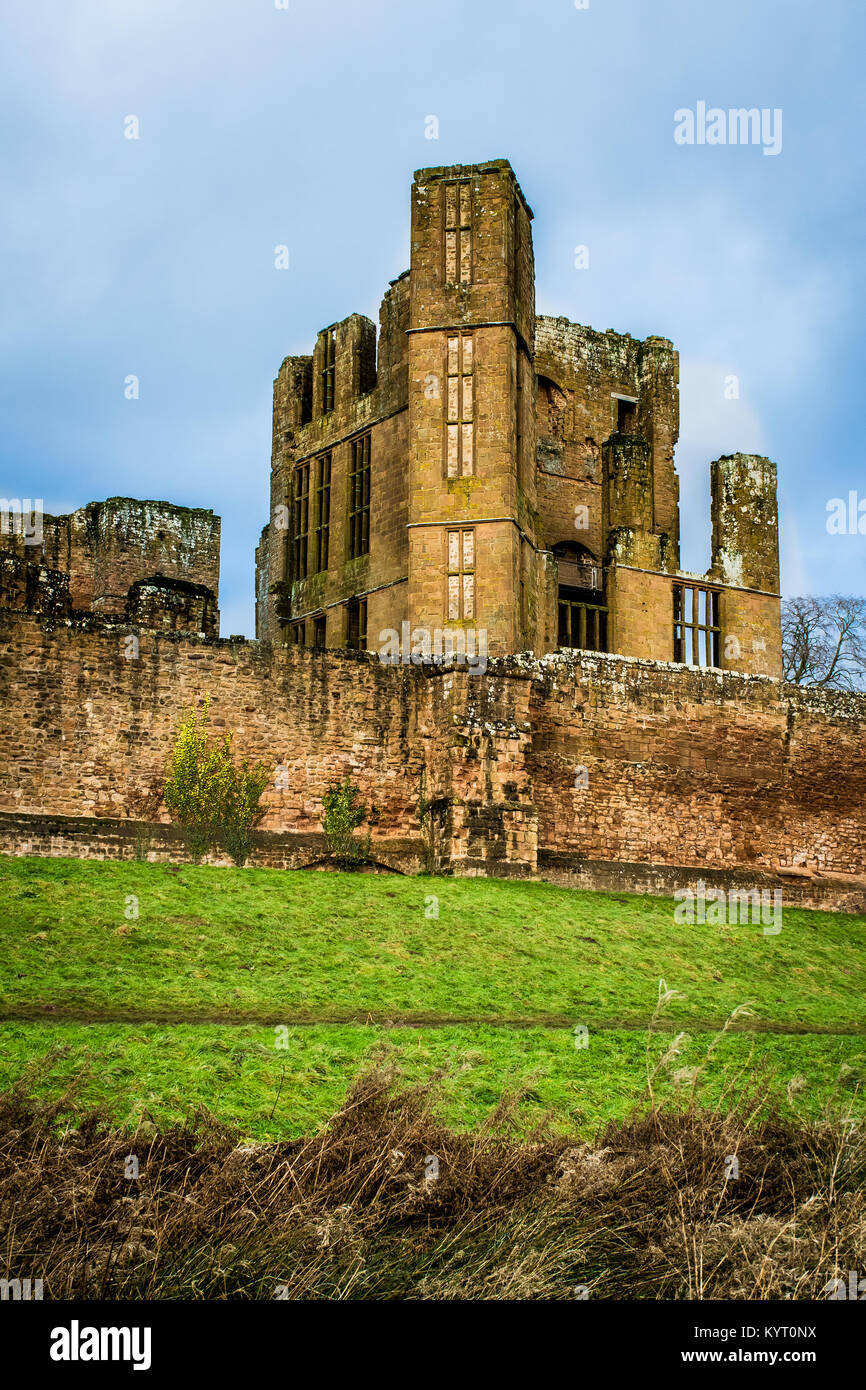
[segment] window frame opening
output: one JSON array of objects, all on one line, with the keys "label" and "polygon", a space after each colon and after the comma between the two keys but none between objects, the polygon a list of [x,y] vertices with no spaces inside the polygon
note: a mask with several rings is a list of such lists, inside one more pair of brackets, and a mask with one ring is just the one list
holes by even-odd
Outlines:
[{"label": "window frame opening", "polygon": [[346,647],[350,650],[363,651],[367,649],[367,597],[363,596],[349,600],[346,605]]},{"label": "window frame opening", "polygon": [[348,560],[356,559],[370,552],[371,441],[372,432],[368,431],[351,441],[352,454],[348,483]]},{"label": "window frame opening", "polygon": [[568,597],[568,591],[561,587],[557,603],[557,640],[559,649],[604,652],[608,651],[608,609],[606,605],[589,603],[585,599]]},{"label": "window frame opening", "polygon": [[632,434],[636,432],[637,419],[638,399],[618,393],[612,393],[612,398],[615,408],[615,420],[614,424],[615,432],[621,434]]},{"label": "window frame opening", "polygon": [[720,605],[721,590],[696,581],[674,580],[672,587],[673,631],[673,660],[678,664],[720,670],[721,638]]},{"label": "window frame opening", "polygon": [[335,394],[336,335],[336,324],[323,331],[323,352],[321,374],[322,396],[322,414],[328,414],[334,411]]},{"label": "window frame opening", "polygon": [[295,580],[306,578],[308,574],[309,548],[310,462],[306,461],[296,465],[293,471],[292,484],[293,519],[292,532],[292,575]]},{"label": "window frame opening", "polygon": [[317,457],[316,464],[315,501],[315,543],[314,547],[315,565],[314,573],[320,573],[328,570],[329,554],[330,506],[332,455],[329,451]]},{"label": "window frame opening", "polygon": [[477,614],[476,573],[476,536],[474,527],[452,527],[446,529],[446,622],[475,622]]}]

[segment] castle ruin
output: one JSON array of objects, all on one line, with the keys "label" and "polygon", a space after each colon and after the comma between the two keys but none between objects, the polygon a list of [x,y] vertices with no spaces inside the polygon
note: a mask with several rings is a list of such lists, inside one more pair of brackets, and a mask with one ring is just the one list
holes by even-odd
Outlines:
[{"label": "castle ruin", "polygon": [[446,632],[491,655],[578,649],[778,676],[781,672],[776,470],[769,460],[739,454],[711,464],[712,561],[705,575],[681,573],[678,486],[673,454],[678,432],[678,356],[669,340],[598,332],[561,318],[537,317],[530,210],[507,160],[417,171],[412,188],[410,269],[391,283],[381,305],[378,344],[374,323],[357,313],[319,332],[312,355],[286,357],[275,380],[270,518],[257,553],[257,637],[303,645],[384,649],[386,633],[407,630],[422,652],[425,634]]},{"label": "castle ruin", "polygon": [[[775,466],[764,458],[733,454],[711,463],[712,554],[705,574],[682,572],[674,449],[678,430],[678,356],[666,338],[636,339],[535,315],[531,213],[506,161],[419,171],[412,188],[411,268],[392,283],[382,302],[380,329],[358,314],[322,330],[311,355],[286,358],[275,380],[270,517],[256,554],[256,640],[219,637],[219,518],[209,511],[117,497],[29,525],[24,502],[0,504],[0,690],[5,736],[0,754],[0,851],[17,854],[132,855],[145,839],[151,859],[180,854],[179,836],[157,804],[179,718],[209,693],[215,729],[233,729],[238,754],[274,766],[253,862],[296,868],[322,858],[321,801],[328,785],[349,773],[362,789],[376,862],[401,871],[537,876],[582,886],[667,892],[696,880],[784,887],[786,901],[866,911],[866,697],[788,686],[782,682]],[[483,664],[436,659],[450,652],[484,654]]]}]

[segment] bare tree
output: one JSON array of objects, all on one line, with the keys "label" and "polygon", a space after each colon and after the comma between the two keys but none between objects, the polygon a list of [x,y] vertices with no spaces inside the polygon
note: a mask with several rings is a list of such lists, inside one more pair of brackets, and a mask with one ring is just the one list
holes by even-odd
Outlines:
[{"label": "bare tree", "polygon": [[866,690],[866,598],[833,595],[826,597],[803,596],[782,599],[782,616],[783,675],[787,681],[798,684],[853,691]]}]

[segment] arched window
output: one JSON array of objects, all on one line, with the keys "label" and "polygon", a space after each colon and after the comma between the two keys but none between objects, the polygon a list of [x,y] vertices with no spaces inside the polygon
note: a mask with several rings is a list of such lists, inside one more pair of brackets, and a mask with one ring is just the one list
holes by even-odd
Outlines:
[{"label": "arched window", "polygon": [[578,589],[599,595],[603,590],[603,571],[601,563],[593,553],[585,546],[576,542],[566,541],[553,546],[553,552],[557,559],[559,567],[559,582],[560,588]]},{"label": "arched window", "polygon": [[557,559],[559,571],[558,606],[558,647],[600,651],[607,651],[607,608],[604,602],[604,586],[603,569],[600,562],[587,547],[571,541],[555,545],[553,552]]}]

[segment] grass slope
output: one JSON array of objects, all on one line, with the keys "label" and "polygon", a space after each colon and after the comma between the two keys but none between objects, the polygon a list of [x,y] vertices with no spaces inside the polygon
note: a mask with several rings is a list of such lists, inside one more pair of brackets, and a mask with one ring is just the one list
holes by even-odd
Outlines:
[{"label": "grass slope", "polygon": [[[325,1121],[363,1066],[387,1053],[411,1081],[448,1068],[444,1092],[448,1121],[469,1127],[492,1110],[505,1088],[528,1087],[522,1113],[528,1126],[545,1110],[589,1135],[601,1121],[626,1115],[646,1084],[646,1026],[656,1004],[660,977],[677,992],[656,1024],[668,1033],[650,1041],[651,1066],[671,1042],[670,1029],[689,1030],[657,1078],[660,1095],[688,1086],[696,1066],[709,1101],[765,1075],[788,1111],[814,1116],[828,1101],[859,1113],[866,1070],[863,999],[866,982],[866,918],[784,909],[782,934],[766,938],[757,926],[688,926],[675,924],[671,900],[575,892],[543,884],[183,867],[54,859],[0,859],[0,1086],[10,1084],[28,1061],[68,1049],[35,1069],[36,1093],[54,1096],[86,1066],[82,1100],[105,1105],[115,1121],[133,1124],[145,1109],[162,1124],[182,1116],[190,1104],[205,1103],[254,1138],[301,1135]],[[744,1003],[752,1009],[714,1046],[714,1031]],[[574,1025],[587,1025],[589,1047],[575,1047]]]},{"label": "grass slope", "polygon": [[667,1013],[671,1025],[717,1026],[737,1007],[749,1001],[755,1014],[749,1026],[784,1031],[860,1032],[864,1026],[866,918],[786,909],[780,936],[764,936],[759,925],[692,926],[675,924],[671,900],[582,892],[519,882],[185,867],[181,870],[138,863],[0,859],[3,952],[0,973],[0,1012],[6,1017],[43,1011],[90,1020],[175,1018],[293,1023],[298,1021],[479,1022],[642,1028],[653,1006],[660,976],[681,993]]},{"label": "grass slope", "polygon": [[[624,1118],[646,1094],[646,1036],[636,1031],[609,1030],[591,1033],[586,1049],[576,1049],[569,1031],[461,1026],[384,1030],[376,1026],[320,1025],[289,1030],[286,1049],[277,1049],[275,1030],[256,1026],[71,1024],[11,1022],[0,1024],[0,1088],[12,1082],[35,1057],[31,1094],[53,1099],[77,1079],[75,1098],[79,1105],[103,1107],[114,1123],[131,1127],[145,1113],[161,1128],[180,1120],[198,1103],[237,1123],[247,1137],[259,1140],[295,1138],[312,1133],[342,1104],[350,1081],[373,1063],[391,1062],[408,1082],[423,1081],[444,1067],[442,1119],[458,1128],[473,1128],[493,1111],[505,1091],[526,1088],[519,1115],[528,1131],[547,1111],[560,1129],[575,1129],[589,1141],[604,1121]],[[725,1091],[736,1098],[762,1080],[786,1117],[818,1118],[829,1101],[838,1112],[863,1113],[862,1094],[866,1085],[866,1040],[852,1037],[726,1034],[707,1056],[717,1034],[690,1033],[653,1083],[658,1099],[688,1095],[693,1068],[707,1067],[700,1077],[700,1100],[712,1106]],[[655,1035],[650,1043],[650,1067],[654,1068],[672,1037]]]}]

